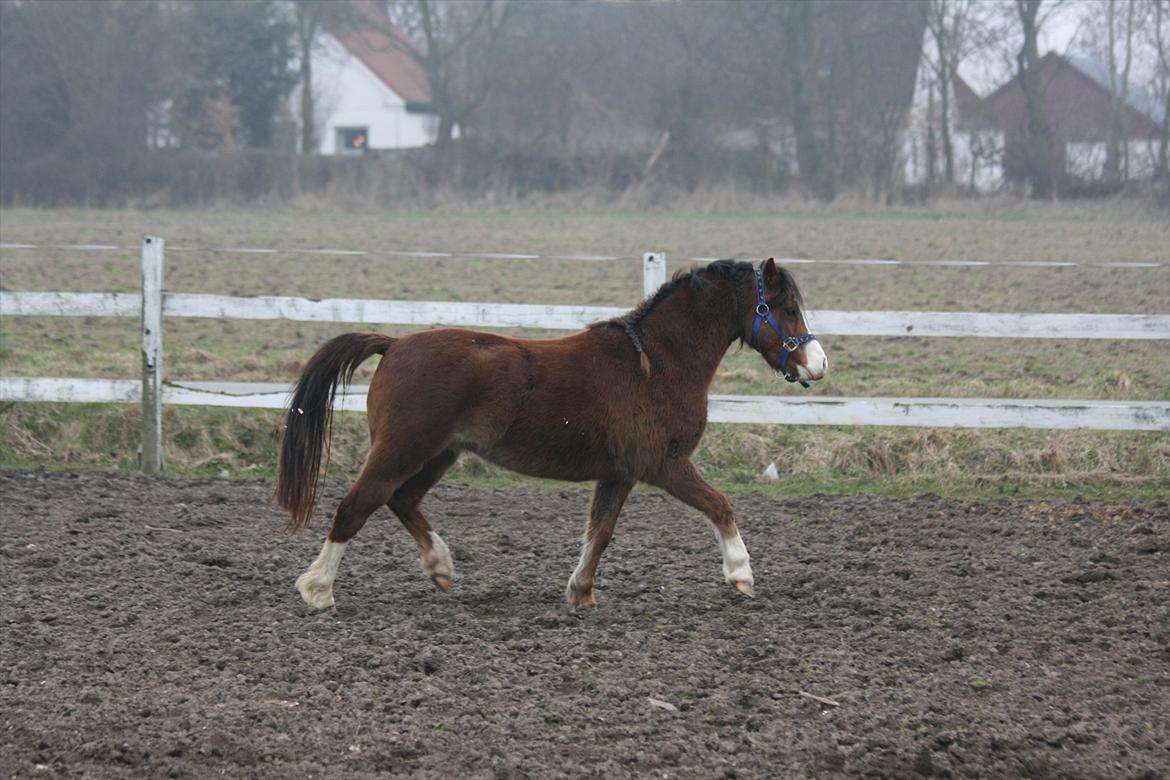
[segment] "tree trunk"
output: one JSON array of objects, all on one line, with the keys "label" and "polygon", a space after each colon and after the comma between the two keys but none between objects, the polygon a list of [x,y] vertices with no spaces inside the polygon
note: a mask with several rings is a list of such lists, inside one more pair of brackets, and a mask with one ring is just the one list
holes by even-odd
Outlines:
[{"label": "tree trunk", "polygon": [[1156,175],[1157,179],[1166,179],[1170,174],[1170,52],[1165,35],[1166,31],[1164,15],[1166,9],[1170,4],[1164,0],[1159,0],[1155,4],[1155,28],[1158,63],[1163,81],[1164,92],[1163,99],[1163,117],[1160,130]]},{"label": "tree trunk", "polygon": [[925,145],[925,165],[926,169],[924,179],[928,197],[933,190],[937,166],[937,145],[934,126],[934,84],[928,86],[927,115],[927,131]]},{"label": "tree trunk", "polygon": [[1118,183],[1128,178],[1128,146],[1123,125],[1124,112],[1128,99],[1128,84],[1132,58],[1132,40],[1134,15],[1136,0],[1129,0],[1126,20],[1124,65],[1119,79],[1117,69],[1117,45],[1115,28],[1116,16],[1115,10],[1116,0],[1109,0],[1107,16],[1108,32],[1108,60],[1111,98],[1109,119],[1106,130],[1106,153],[1104,177],[1107,182]]},{"label": "tree trunk", "polygon": [[299,110],[301,123],[300,154],[305,155],[315,154],[318,150],[315,122],[315,107],[313,93],[312,51],[318,24],[318,6],[301,3],[297,5],[297,17],[300,64],[299,72],[301,89]]},{"label": "tree trunk", "polygon": [[1023,43],[1017,57],[1018,74],[1025,99],[1027,111],[1027,121],[1025,129],[1025,164],[1032,197],[1038,199],[1050,199],[1055,195],[1057,173],[1054,135],[1045,115],[1039,75],[1038,33],[1037,18],[1042,0],[1016,0],[1023,33]]},{"label": "tree trunk", "polygon": [[783,55],[786,60],[788,102],[795,141],[799,174],[802,185],[816,197],[823,200],[831,200],[835,195],[835,186],[824,148],[824,141],[817,136],[815,121],[812,115],[813,105],[809,92],[815,77],[809,43],[812,39],[812,13],[814,4],[805,0],[793,0],[787,4],[785,45]]},{"label": "tree trunk", "polygon": [[1168,78],[1167,89],[1163,99],[1163,117],[1160,135],[1157,168],[1156,174],[1157,178],[1164,179],[1170,176],[1170,80]]},{"label": "tree trunk", "polygon": [[315,128],[314,114],[315,110],[313,96],[312,69],[310,57],[303,51],[300,72],[301,91],[300,98],[301,138],[301,155],[307,155],[317,153],[317,142]]},{"label": "tree trunk", "polygon": [[1118,134],[1122,149],[1120,174],[1123,181],[1129,180],[1129,152],[1128,135],[1123,124],[1124,116],[1123,112],[1128,105],[1129,95],[1129,79],[1132,61],[1133,40],[1133,26],[1136,0],[1128,0],[1125,40],[1125,62],[1121,76],[1120,95],[1120,105],[1118,124]]},{"label": "tree trunk", "polygon": [[1113,183],[1119,181],[1119,126],[1121,110],[1121,98],[1119,86],[1117,82],[1116,25],[1116,0],[1108,0],[1106,8],[1107,40],[1107,65],[1109,70],[1110,110],[1106,125],[1105,154],[1103,177],[1106,182]]},{"label": "tree trunk", "polygon": [[454,137],[455,123],[449,111],[435,106],[438,110],[438,124],[433,149],[433,162],[430,173],[431,184],[435,185],[449,182],[455,169],[454,155],[455,151]]},{"label": "tree trunk", "polygon": [[940,130],[944,162],[944,178],[947,185],[953,185],[955,181],[954,151],[950,126],[950,108],[949,93],[951,86],[952,75],[944,64],[942,70],[943,79],[940,85]]}]

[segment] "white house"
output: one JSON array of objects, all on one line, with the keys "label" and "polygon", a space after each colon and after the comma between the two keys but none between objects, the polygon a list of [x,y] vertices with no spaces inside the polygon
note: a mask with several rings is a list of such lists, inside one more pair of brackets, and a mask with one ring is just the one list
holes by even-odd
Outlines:
[{"label": "white house", "polygon": [[[322,30],[312,61],[316,152],[323,155],[381,153],[427,146],[435,140],[438,118],[430,111],[431,95],[426,74],[406,49],[414,45],[404,35],[384,23],[377,26],[348,26]],[[297,105],[299,98],[294,93],[292,105]]]},{"label": "white house", "polygon": [[[1003,132],[974,90],[956,74],[951,84],[947,85],[951,131],[951,141],[956,184],[971,191],[985,194],[995,192],[1004,186],[1002,159],[1005,140]],[[941,131],[941,97],[931,93],[933,86],[926,68],[921,68],[902,141],[905,184],[922,185],[928,180],[931,138],[933,133],[935,176],[941,176],[944,164]]]},{"label": "white house", "polygon": [[[976,192],[990,192],[1026,178],[1027,164],[1026,132],[1027,108],[1018,78],[1010,78],[983,99],[957,75],[949,86],[956,182]],[[1103,178],[1112,101],[1108,69],[1091,59],[1049,52],[1040,59],[1038,80],[1042,88],[1044,113],[1053,135],[1060,169],[1069,183],[1099,181]],[[1120,170],[1122,181],[1149,178],[1156,171],[1162,104],[1132,84],[1120,112]],[[908,184],[920,184],[927,178],[929,135],[933,130],[937,173],[942,167],[937,95],[931,95],[925,78],[919,84],[904,143],[905,177]]]}]

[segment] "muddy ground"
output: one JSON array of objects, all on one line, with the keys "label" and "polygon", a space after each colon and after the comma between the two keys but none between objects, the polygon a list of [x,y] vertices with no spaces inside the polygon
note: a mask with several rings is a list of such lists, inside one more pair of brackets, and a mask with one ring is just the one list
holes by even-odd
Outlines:
[{"label": "muddy ground", "polygon": [[[589,494],[439,486],[424,505],[456,556],[457,582],[452,593],[437,592],[420,572],[413,543],[388,512],[373,519],[347,553],[336,588],[337,608],[317,613],[303,605],[292,583],[320,548],[326,508],[306,535],[282,536],[283,519],[268,503],[270,484],[172,480],[120,475],[0,473],[0,554],[5,576],[0,609],[0,775],[19,777],[630,777],[1167,777],[1170,765],[1170,506],[878,498],[733,499],[756,570],[757,598],[748,601],[722,582],[714,537],[695,513],[654,492],[634,494],[601,567],[597,609],[572,612],[562,603]],[[327,486],[328,509],[345,486]]]}]

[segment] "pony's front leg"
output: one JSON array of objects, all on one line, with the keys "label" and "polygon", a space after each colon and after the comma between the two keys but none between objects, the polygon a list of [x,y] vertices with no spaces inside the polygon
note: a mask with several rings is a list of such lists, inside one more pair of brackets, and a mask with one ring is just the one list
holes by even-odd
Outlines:
[{"label": "pony's front leg", "polygon": [[615,481],[607,482],[603,481],[596,485],[578,565],[569,579],[566,590],[567,601],[574,606],[590,606],[595,604],[593,589],[597,565],[602,554],[611,539],[618,515],[633,486],[633,482]]},{"label": "pony's front leg", "polygon": [[346,543],[337,543],[327,540],[315,561],[310,565],[309,569],[296,580],[296,587],[307,604],[317,609],[324,609],[334,605],[332,586],[336,578],[340,563],[345,551]]},{"label": "pony's front leg", "polygon": [[750,557],[737,529],[732,508],[727,498],[705,481],[689,459],[669,462],[654,479],[647,481],[665,490],[671,495],[705,514],[714,525],[723,561],[722,571],[726,581],[748,597],[753,596],[754,577],[750,563]]}]

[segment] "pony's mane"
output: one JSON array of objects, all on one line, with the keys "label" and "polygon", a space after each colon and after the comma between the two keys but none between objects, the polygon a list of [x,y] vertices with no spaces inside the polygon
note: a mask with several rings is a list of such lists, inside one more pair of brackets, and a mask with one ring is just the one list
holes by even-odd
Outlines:
[{"label": "pony's mane", "polygon": [[[637,333],[637,325],[663,301],[685,286],[696,292],[701,292],[717,282],[728,280],[733,282],[738,310],[742,305],[744,283],[753,272],[754,266],[751,262],[721,259],[704,266],[694,266],[690,270],[676,272],[670,281],[661,286],[654,294],[644,300],[630,312],[615,318],[590,324],[589,328],[618,327],[623,329],[639,354],[644,372],[649,373],[649,363]],[[781,276],[782,288],[785,292],[784,305],[802,306],[802,297],[791,274],[786,269],[776,266]]]}]

